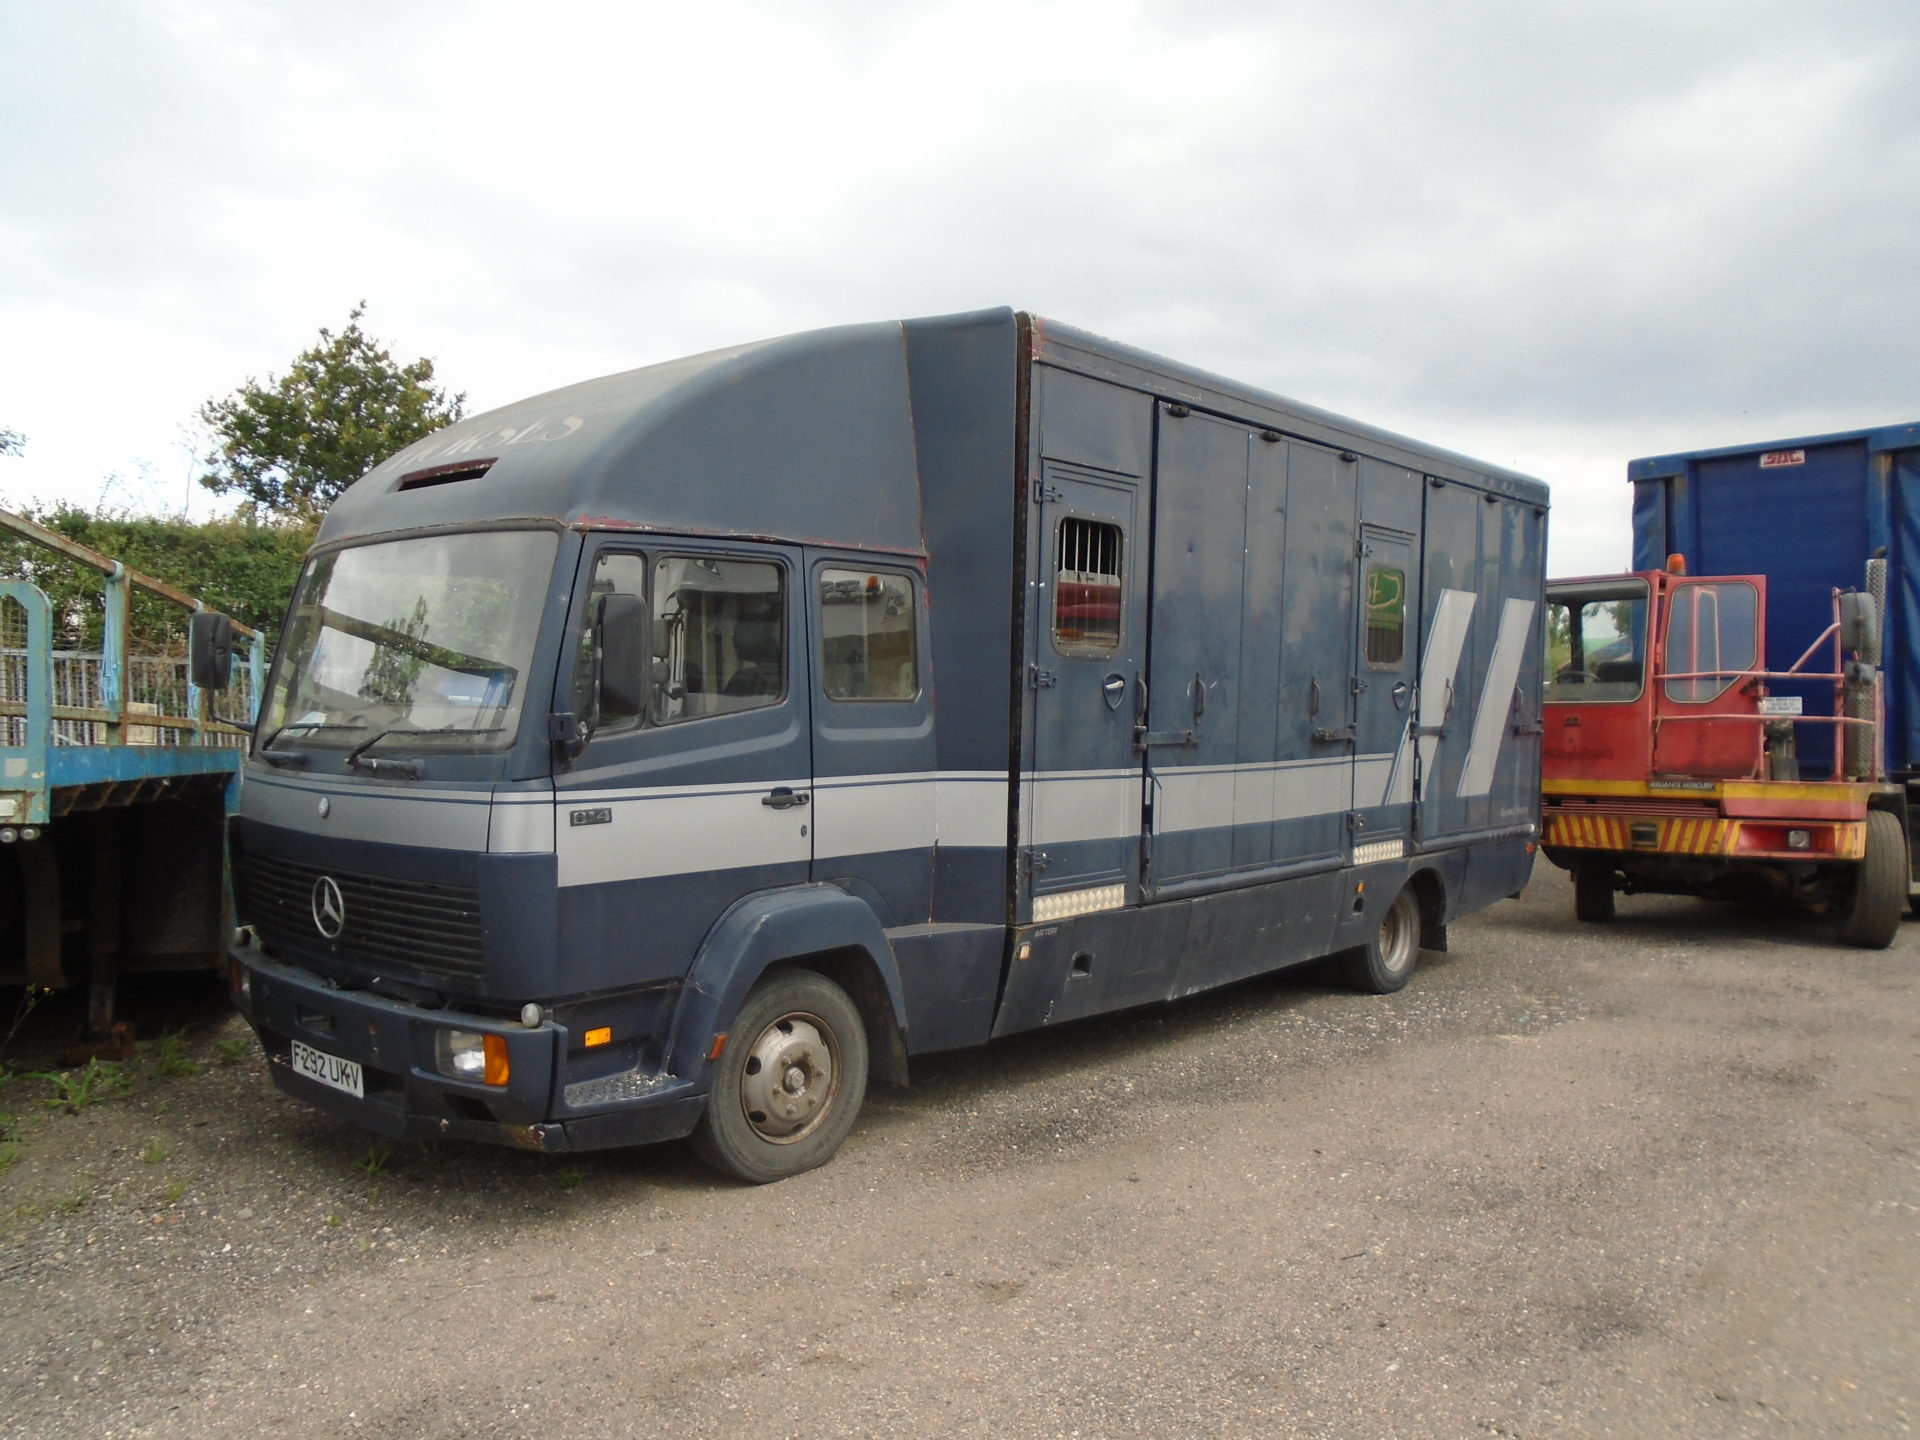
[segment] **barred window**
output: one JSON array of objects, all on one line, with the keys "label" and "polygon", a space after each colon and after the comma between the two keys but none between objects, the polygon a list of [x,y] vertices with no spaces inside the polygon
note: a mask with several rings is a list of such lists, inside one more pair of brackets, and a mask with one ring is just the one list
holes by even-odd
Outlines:
[{"label": "barred window", "polygon": [[1055,647],[1064,653],[1105,654],[1120,644],[1122,612],[1122,532],[1117,525],[1068,517],[1060,522],[1056,544],[1054,634]]}]

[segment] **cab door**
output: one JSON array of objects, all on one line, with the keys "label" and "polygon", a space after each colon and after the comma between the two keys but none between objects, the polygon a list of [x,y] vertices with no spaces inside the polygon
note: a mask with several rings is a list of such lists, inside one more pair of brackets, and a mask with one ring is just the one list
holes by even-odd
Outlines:
[{"label": "cab door", "polygon": [[1761,581],[1754,579],[1677,580],[1667,589],[1662,613],[1653,746],[1654,774],[1703,778],[1744,778],[1760,775],[1764,740],[1763,727],[1755,720],[1715,724],[1708,716],[1758,716],[1759,706],[1754,687],[1742,682],[1764,655]]},{"label": "cab door", "polygon": [[[720,913],[746,893],[806,882],[812,859],[811,708],[800,551],[773,545],[637,544],[629,537],[606,537],[584,550],[571,607],[571,639],[560,678],[587,739],[575,761],[556,776],[556,849],[562,994],[679,975]],[[609,644],[598,621],[615,595],[644,616],[644,643],[637,649]],[[641,672],[617,688],[639,697],[628,709],[601,704],[595,679],[608,663],[635,664]]]}]

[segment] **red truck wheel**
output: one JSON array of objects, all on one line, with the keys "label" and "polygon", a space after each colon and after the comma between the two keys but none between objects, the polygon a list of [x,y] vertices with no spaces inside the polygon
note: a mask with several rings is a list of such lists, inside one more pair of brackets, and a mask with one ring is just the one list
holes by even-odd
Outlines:
[{"label": "red truck wheel", "polygon": [[1851,893],[1835,912],[1837,935],[1843,943],[1864,948],[1887,948],[1897,933],[1906,904],[1909,872],[1906,837],[1899,819],[1887,811],[1868,812],[1864,856],[1859,866]]},{"label": "red truck wheel", "polygon": [[1587,857],[1575,862],[1572,873],[1575,896],[1575,915],[1580,921],[1601,923],[1611,921],[1615,914],[1614,872],[1611,864],[1604,860]]}]

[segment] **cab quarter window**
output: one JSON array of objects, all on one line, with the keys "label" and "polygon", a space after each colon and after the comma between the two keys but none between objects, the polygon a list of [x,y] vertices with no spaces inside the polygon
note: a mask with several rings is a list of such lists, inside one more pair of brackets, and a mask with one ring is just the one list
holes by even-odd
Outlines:
[{"label": "cab quarter window", "polygon": [[822,654],[822,689],[833,700],[907,701],[919,695],[915,615],[912,582],[904,575],[835,568],[819,571],[819,618]]},{"label": "cab quarter window", "polygon": [[1053,632],[1056,649],[1065,654],[1107,654],[1119,645],[1121,633],[1122,599],[1122,532],[1117,525],[1072,517],[1062,519],[1057,530]]},{"label": "cab quarter window", "polygon": [[668,555],[656,560],[652,578],[653,723],[661,724],[730,713],[779,704],[786,692],[786,614],[783,573],[778,565],[705,555]]}]

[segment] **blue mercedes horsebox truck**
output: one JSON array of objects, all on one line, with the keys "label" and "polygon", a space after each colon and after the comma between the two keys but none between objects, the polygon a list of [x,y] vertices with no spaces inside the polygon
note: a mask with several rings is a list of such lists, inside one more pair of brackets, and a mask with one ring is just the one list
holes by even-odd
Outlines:
[{"label": "blue mercedes horsebox truck", "polygon": [[462,421],[400,452],[350,488],[327,515],[292,601],[251,757],[231,850],[247,940],[233,952],[233,986],[284,1091],[391,1137],[456,1136],[556,1152],[692,1136],[706,1160],[746,1181],[772,1181],[827,1161],[853,1125],[869,1076],[904,1084],[909,1057],[1181,995],[1328,955],[1367,991],[1396,991],[1453,920],[1523,888],[1537,839],[1544,485],[1039,319],[1007,310],[800,333],[593,380]]}]

